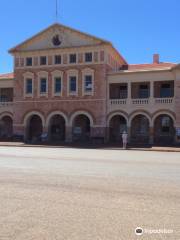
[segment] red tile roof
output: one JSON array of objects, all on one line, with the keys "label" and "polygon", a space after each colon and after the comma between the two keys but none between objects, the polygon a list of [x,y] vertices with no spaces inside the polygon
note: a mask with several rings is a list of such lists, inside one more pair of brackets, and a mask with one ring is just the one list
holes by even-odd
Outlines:
[{"label": "red tile roof", "polygon": [[10,79],[14,78],[14,73],[8,73],[4,74],[0,74],[0,79]]},{"label": "red tile roof", "polygon": [[144,70],[153,69],[157,69],[170,68],[175,66],[178,64],[170,63],[162,63],[156,64],[158,63],[154,63],[150,64],[132,64],[128,65],[128,70]]}]

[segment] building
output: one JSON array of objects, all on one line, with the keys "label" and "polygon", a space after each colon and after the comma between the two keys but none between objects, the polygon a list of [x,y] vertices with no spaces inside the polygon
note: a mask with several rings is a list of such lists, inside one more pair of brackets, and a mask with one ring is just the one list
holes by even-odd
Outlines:
[{"label": "building", "polygon": [[50,142],[92,141],[99,140],[115,142],[121,142],[121,133],[127,130],[130,143],[157,144],[165,144],[180,143],[180,64],[160,63],[158,54],[153,55],[153,64],[142,64],[130,65],[113,46],[110,42],[70,28],[59,24],[55,24],[8,51],[14,56],[14,70],[13,74],[0,75],[0,95],[1,99],[0,116],[0,128],[1,138],[9,138],[13,135],[23,136],[26,141],[36,142],[42,135],[47,135]]}]

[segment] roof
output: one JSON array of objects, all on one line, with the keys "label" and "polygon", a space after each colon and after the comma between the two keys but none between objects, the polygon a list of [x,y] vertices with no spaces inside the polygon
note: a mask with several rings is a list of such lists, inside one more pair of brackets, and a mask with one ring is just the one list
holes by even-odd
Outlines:
[{"label": "roof", "polygon": [[170,71],[177,68],[180,64],[173,63],[159,62],[161,63],[144,64],[131,64],[122,66],[119,70],[113,71],[112,70],[109,74],[111,75],[125,73],[147,72],[160,71]]},{"label": "roof", "polygon": [[177,65],[178,64],[172,63],[168,63],[163,62],[159,63],[145,64],[129,64],[128,66],[128,70],[145,70],[162,69],[171,68]]},{"label": "roof", "polygon": [[0,79],[13,79],[14,77],[14,73],[7,73],[3,74],[0,74]]},{"label": "roof", "polygon": [[60,27],[64,29],[69,29],[67,30],[73,31],[77,33],[93,39],[96,40],[97,40],[101,43],[113,45],[112,44],[111,42],[94,36],[90,34],[88,34],[78,30],[72,28],[58,23],[56,23],[51,25],[50,26],[42,31],[41,31],[23,42],[14,47],[9,50],[9,53],[12,53],[18,51],[19,48],[30,41],[35,39],[36,38],[40,35],[44,33],[50,29],[54,27]]},{"label": "roof", "polygon": [[172,69],[180,69],[180,63],[176,64],[175,67],[174,65]]},{"label": "roof", "polygon": [[[57,27],[63,29],[63,31],[67,29],[68,30],[77,33],[81,35],[83,35],[88,38],[90,38],[96,41],[98,45],[107,45],[111,47],[111,49],[113,49],[119,57],[124,63],[125,64],[127,64],[127,61],[125,59],[113,45],[110,41],[100,38],[84,32],[74,29],[68,26],[63,25],[58,23],[56,23],[49,26],[49,27],[41,31],[23,42],[14,47],[9,50],[9,53],[14,54],[12,53],[18,52],[21,48],[22,47],[26,44],[40,36],[40,35],[45,33],[51,29],[51,28],[55,28]],[[45,50],[47,49],[43,49],[41,50]]]}]

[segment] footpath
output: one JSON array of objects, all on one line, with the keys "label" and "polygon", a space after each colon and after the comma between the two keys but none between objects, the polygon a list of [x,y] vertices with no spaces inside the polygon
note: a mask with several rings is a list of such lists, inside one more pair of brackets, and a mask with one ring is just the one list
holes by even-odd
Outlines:
[{"label": "footpath", "polygon": [[[52,148],[82,148],[95,149],[114,150],[124,150],[121,146],[115,145],[103,144],[99,145],[85,144],[66,144],[62,145],[56,144],[58,145],[46,144],[29,144],[22,142],[0,142],[0,147],[33,147]],[[150,151],[167,152],[180,152],[180,146],[162,147],[164,146],[154,146],[136,147],[130,146],[132,147],[129,147],[125,150],[143,151]]]}]

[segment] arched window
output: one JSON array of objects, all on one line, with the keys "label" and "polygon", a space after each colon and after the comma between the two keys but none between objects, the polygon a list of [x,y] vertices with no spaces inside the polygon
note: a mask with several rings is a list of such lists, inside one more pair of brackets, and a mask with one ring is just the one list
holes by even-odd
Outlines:
[{"label": "arched window", "polygon": [[169,116],[163,116],[161,120],[161,126],[162,130],[161,128],[162,132],[169,132],[171,119],[170,118]]}]

